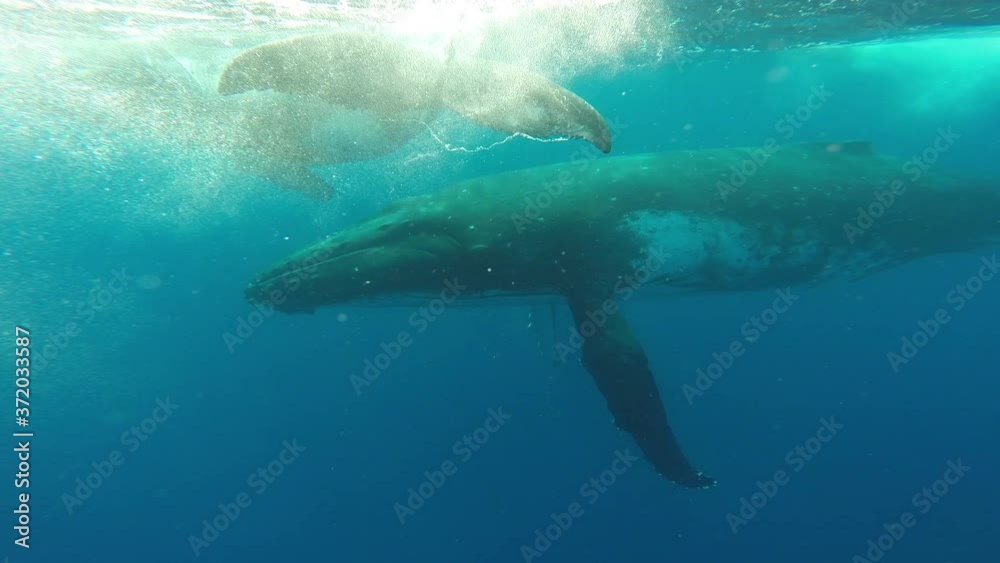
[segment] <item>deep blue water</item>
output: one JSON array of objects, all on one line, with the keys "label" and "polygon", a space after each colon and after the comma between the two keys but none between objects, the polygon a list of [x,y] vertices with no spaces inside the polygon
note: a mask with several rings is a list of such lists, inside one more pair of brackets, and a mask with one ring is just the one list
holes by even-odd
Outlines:
[{"label": "deep blue water", "polygon": [[[581,485],[611,467],[617,452],[639,452],[628,436],[615,429],[600,395],[578,362],[557,363],[547,343],[566,338],[572,320],[560,306],[552,322],[543,310],[518,305],[448,309],[359,396],[349,379],[408,323],[413,306],[328,308],[310,316],[273,315],[231,352],[222,338],[253,311],[241,291],[256,272],[295,249],[376,209],[398,178],[384,173],[395,157],[359,170],[368,190],[343,193],[339,217],[311,220],[312,204],[285,193],[231,215],[206,209],[194,227],[121,221],[121,200],[103,199],[99,189],[82,183],[4,210],[5,269],[18,277],[3,296],[15,304],[1,331],[23,323],[40,351],[69,322],[80,324],[80,333],[32,377],[31,549],[5,548],[11,562],[413,561],[482,563],[524,561],[522,550],[575,501],[584,511],[536,561],[583,563],[738,561],[849,563],[909,510],[916,523],[879,559],[890,563],[995,561],[1000,495],[1000,384],[996,376],[1000,282],[987,282],[962,311],[953,311],[945,296],[999,249],[931,258],[867,279],[792,290],[802,297],[691,406],[681,390],[740,334],[741,326],[772,303],[775,291],[687,296],[623,306],[653,364],[674,427],[690,458],[720,481],[713,491],[693,491],[674,486],[640,459],[600,495],[581,495]],[[926,147],[943,127],[962,136],[936,167],[1000,179],[996,130],[1000,122],[1000,39],[904,42],[878,52],[854,48],[698,55],[682,68],[669,62],[570,85],[609,118],[627,125],[613,154],[759,144],[819,86],[833,95],[796,133],[792,141],[871,139],[879,151],[906,158]],[[583,143],[540,144],[520,139],[484,153],[446,156],[464,164],[433,178],[410,179],[412,193],[430,192],[460,178],[564,160]],[[132,190],[138,180],[190,175],[145,147],[135,147],[102,186]],[[896,374],[885,357],[943,306],[952,319]],[[394,506],[450,459],[458,470],[401,525]],[[728,517],[781,469],[789,480],[734,533]],[[196,556],[190,540],[243,492],[251,502]],[[44,190],[54,168],[39,169],[30,186],[31,147],[16,146],[3,152],[26,172],[7,191]],[[511,416],[468,460],[452,446],[484,425],[493,408]],[[65,499],[117,450],[124,460],[78,505]],[[280,457],[287,441],[304,448],[265,489],[248,477]],[[122,434],[157,412],[157,399],[178,405],[142,442],[122,441]],[[934,503],[913,500],[959,460],[970,468]],[[807,461],[786,457],[820,431],[824,419],[844,426]],[[87,304],[122,269],[131,279],[106,307]],[[9,484],[7,506],[13,511],[15,494]]]}]

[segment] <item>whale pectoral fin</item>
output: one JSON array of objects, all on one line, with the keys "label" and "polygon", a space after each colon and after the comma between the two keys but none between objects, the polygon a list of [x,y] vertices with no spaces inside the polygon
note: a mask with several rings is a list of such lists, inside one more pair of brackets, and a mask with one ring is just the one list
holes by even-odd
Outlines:
[{"label": "whale pectoral fin", "polygon": [[647,458],[662,475],[683,486],[693,488],[707,488],[715,485],[715,480],[701,473],[686,459],[669,425],[663,404],[645,353],[620,311],[614,314],[606,314],[607,321],[600,326],[589,318],[602,308],[603,299],[567,296],[576,326],[581,327],[585,323],[596,328],[596,333],[584,339],[582,352],[583,364],[595,380],[613,415],[617,426],[631,434]]},{"label": "whale pectoral fin", "polygon": [[267,90],[310,97],[348,108],[369,110],[386,115],[394,112],[437,108],[441,105],[434,87],[441,80],[442,64],[432,56],[385,36],[366,32],[339,31],[304,35],[262,44],[240,53],[227,64],[218,80],[217,91],[223,95],[234,95],[256,90]]},{"label": "whale pectoral fin", "polygon": [[283,189],[298,192],[318,201],[327,201],[332,198],[334,191],[333,187],[303,165],[302,166],[270,167],[260,172],[259,176]]}]

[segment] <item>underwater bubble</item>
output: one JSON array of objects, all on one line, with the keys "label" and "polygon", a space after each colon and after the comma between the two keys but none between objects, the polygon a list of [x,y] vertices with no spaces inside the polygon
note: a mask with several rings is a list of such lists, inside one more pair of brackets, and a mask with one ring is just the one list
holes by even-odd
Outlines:
[{"label": "underwater bubble", "polygon": [[162,285],[162,281],[159,276],[152,274],[145,274],[140,276],[136,280],[136,284],[139,288],[147,290],[153,290],[157,289]]},{"label": "underwater bubble", "polygon": [[773,68],[767,73],[766,78],[769,83],[779,83],[784,81],[788,76],[789,72],[789,68],[786,66],[782,66]]}]

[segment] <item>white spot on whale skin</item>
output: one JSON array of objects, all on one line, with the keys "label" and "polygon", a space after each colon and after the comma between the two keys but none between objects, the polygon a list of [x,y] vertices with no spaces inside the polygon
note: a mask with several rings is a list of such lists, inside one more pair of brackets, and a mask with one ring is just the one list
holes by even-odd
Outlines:
[{"label": "white spot on whale skin", "polygon": [[[640,211],[629,215],[623,227],[642,241],[642,250],[656,248],[670,255],[670,260],[654,273],[654,279],[664,281],[674,278],[690,279],[690,275],[705,267],[708,262],[725,265],[728,271],[717,273],[737,275],[745,274],[750,260],[748,234],[743,226],[731,221],[677,212],[656,213],[648,211]],[[637,269],[645,264],[645,255],[633,259],[632,266]]]},{"label": "white spot on whale skin", "polygon": [[[640,211],[629,215],[620,227],[638,239],[639,255],[633,258],[631,266],[637,269],[645,264],[648,250],[652,248],[669,255],[669,261],[652,274],[657,284],[681,283],[686,286],[734,289],[758,286],[762,279],[780,279],[784,276],[809,276],[814,282],[840,277],[854,278],[883,269],[893,262],[894,250],[886,245],[877,244],[866,250],[848,247],[843,240],[826,240],[820,235],[801,228],[785,232],[779,228],[760,232],[736,222],[716,217],[679,212],[662,212]],[[708,273],[712,279],[703,278]]]}]

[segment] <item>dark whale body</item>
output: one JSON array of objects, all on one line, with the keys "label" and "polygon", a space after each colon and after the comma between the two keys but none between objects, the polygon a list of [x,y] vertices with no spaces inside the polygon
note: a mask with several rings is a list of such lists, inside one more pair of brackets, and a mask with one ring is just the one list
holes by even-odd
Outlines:
[{"label": "dark whale body", "polygon": [[687,487],[706,487],[715,483],[687,461],[668,423],[661,398],[643,348],[615,303],[625,281],[646,270],[642,292],[688,290],[735,291],[815,284],[837,276],[861,277],[931,255],[972,250],[993,243],[1000,232],[1000,195],[995,182],[973,182],[939,174],[915,162],[875,155],[866,142],[800,144],[786,147],[703,150],[605,158],[529,169],[462,182],[431,195],[396,202],[379,214],[283,260],[259,276],[245,292],[251,301],[271,301],[284,312],[309,312],[321,306],[387,296],[440,293],[444,283],[455,278],[466,288],[460,297],[551,295],[564,298],[583,336],[582,358],[620,427],[632,435],[655,468],[672,481]]}]

